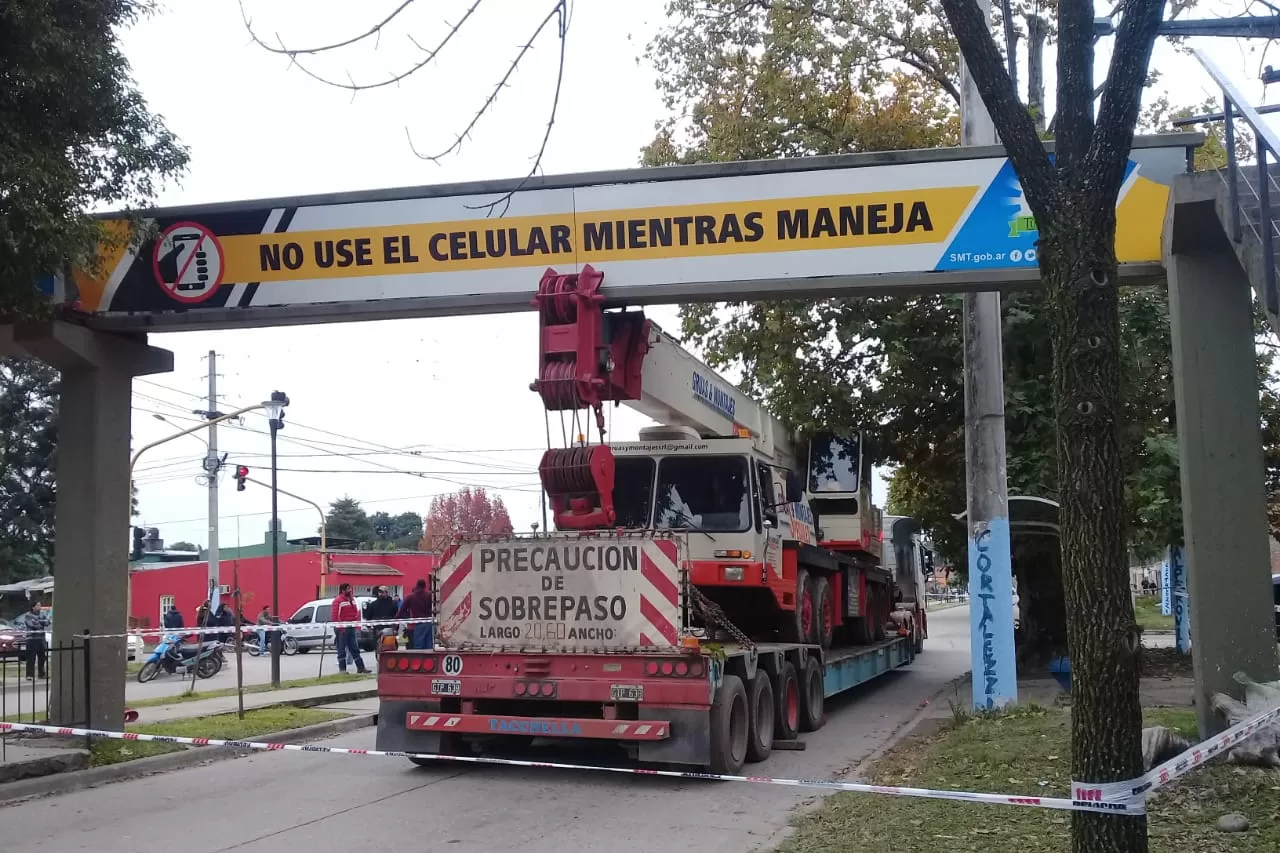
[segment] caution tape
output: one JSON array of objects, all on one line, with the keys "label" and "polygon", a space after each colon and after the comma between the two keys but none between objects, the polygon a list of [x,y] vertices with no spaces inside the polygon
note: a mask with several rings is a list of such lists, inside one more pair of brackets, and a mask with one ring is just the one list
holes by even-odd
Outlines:
[{"label": "caution tape", "polygon": [[[425,622],[434,622],[434,617],[412,619],[368,620],[290,624],[260,625],[245,623],[240,626],[240,632],[244,634],[255,634],[259,631],[277,632],[287,634],[293,629],[309,628],[319,625],[329,628],[354,628],[393,627],[410,628]],[[169,628],[142,628],[116,633],[90,634],[74,634],[71,639],[109,639],[139,636],[161,636],[176,634],[184,637],[194,635],[219,635],[237,632],[235,626],[220,626]]]},{"label": "caution tape", "polygon": [[1071,783],[1071,798],[1030,796],[879,785],[841,781],[715,774],[701,772],[614,767],[481,756],[459,756],[397,751],[206,738],[194,738],[8,722],[0,722],[0,732],[25,731],[71,736],[262,751],[286,751],[431,760],[445,762],[566,770],[760,784],[839,791],[1076,811],[1100,811],[1117,814],[1140,815],[1146,812],[1146,799],[1157,789],[1186,774],[1244,740],[1280,716],[1280,706],[1238,724],[1168,760],[1135,780],[1105,783]]},{"label": "caution tape", "polygon": [[418,759],[465,764],[477,764],[650,776],[774,785],[845,792],[866,793],[1064,810],[1102,810],[1130,814],[1145,814],[1145,797],[1140,796],[1101,802],[1075,801],[1068,799],[879,785],[838,781],[713,774],[699,772],[616,767],[526,760],[483,756],[457,756],[370,749],[155,735],[20,723],[0,722],[0,731],[29,731],[71,736],[262,751],[290,751],[346,755]]}]

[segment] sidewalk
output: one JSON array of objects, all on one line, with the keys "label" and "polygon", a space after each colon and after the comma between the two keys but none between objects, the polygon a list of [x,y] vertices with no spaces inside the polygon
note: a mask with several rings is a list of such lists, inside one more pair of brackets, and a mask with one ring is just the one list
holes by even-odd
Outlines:
[{"label": "sidewalk", "polygon": [[[366,703],[376,694],[376,677],[365,680],[301,687],[247,694],[244,698],[244,708],[248,710],[284,704],[332,709],[354,714],[368,712],[345,707],[349,704]],[[232,695],[139,708],[139,725],[170,720],[238,712],[238,696]]]}]

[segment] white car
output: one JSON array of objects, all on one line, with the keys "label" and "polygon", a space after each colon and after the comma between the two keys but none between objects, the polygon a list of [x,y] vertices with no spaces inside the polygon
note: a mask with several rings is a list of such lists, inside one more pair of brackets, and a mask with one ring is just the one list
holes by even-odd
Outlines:
[{"label": "white car", "polygon": [[126,655],[128,661],[133,662],[144,656],[144,642],[140,633],[134,632],[130,632],[127,637]]}]

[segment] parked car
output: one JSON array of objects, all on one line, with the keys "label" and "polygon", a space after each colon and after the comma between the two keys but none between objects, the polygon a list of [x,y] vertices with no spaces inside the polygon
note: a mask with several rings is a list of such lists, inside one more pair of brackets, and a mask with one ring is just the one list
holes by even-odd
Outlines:
[{"label": "parked car", "polygon": [[[24,654],[26,630],[7,620],[0,620],[0,660],[8,658],[19,658]],[[50,632],[45,632],[46,647],[51,647],[52,643]]]},{"label": "parked car", "polygon": [[133,662],[140,659],[144,656],[144,642],[140,633],[136,632],[131,632],[127,637],[126,653],[128,661]]},{"label": "parked car", "polygon": [[[331,649],[334,647],[333,629],[328,627],[332,607],[333,597],[311,601],[301,606],[289,619],[285,627],[285,634],[297,640],[299,652],[305,653],[315,648],[326,646]],[[363,628],[360,633],[359,644],[362,651],[372,652],[376,648],[379,632],[378,628]],[[374,598],[370,596],[357,596],[354,601],[361,610]]]}]

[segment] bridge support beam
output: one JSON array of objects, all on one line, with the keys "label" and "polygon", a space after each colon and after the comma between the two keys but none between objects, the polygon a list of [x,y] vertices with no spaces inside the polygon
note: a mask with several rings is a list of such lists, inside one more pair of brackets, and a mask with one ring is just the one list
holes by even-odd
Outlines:
[{"label": "bridge support beam", "polygon": [[1260,682],[1278,677],[1259,404],[1259,382],[1254,345],[1253,298],[1249,278],[1224,230],[1215,205],[1222,184],[1215,173],[1175,178],[1164,238],[1169,291],[1175,389],[1197,714],[1202,735],[1214,734],[1226,725],[1210,711],[1209,698],[1218,691],[1244,698],[1232,675],[1241,670]]},{"label": "bridge support beam", "polygon": [[56,477],[57,492],[54,573],[56,578],[49,715],[56,724],[79,724],[119,731],[123,725],[126,647],[124,637],[86,640],[83,635],[120,634],[127,628],[128,553],[130,512],[131,385],[133,376],[172,371],[173,353],[146,345],[144,336],[125,337],[98,332],[60,321],[13,327],[10,347],[49,364],[62,373]]}]

